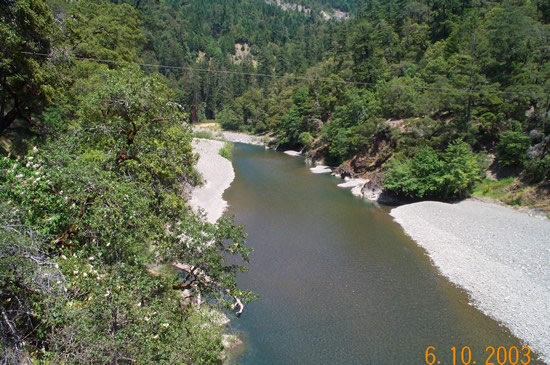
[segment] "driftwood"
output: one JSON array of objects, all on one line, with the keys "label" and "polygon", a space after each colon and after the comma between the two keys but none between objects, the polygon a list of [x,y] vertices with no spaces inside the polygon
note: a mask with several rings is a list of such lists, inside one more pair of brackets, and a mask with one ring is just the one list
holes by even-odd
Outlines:
[{"label": "driftwood", "polygon": [[[185,294],[185,299],[189,299],[194,296],[191,294],[191,290],[197,288],[197,282],[201,281],[205,283],[212,283],[213,281],[209,276],[204,273],[204,271],[197,267],[184,263],[174,263],[171,265],[179,270],[184,271],[187,275],[180,285],[174,285],[174,289],[183,289]],[[245,306],[240,299],[235,296],[232,297],[235,301],[231,308],[233,309],[238,308],[238,310],[236,313],[239,317],[243,312]],[[200,292],[196,296],[196,301],[195,303],[198,308],[200,308],[201,300]]]},{"label": "driftwood", "polygon": [[232,305],[232,309],[234,309],[237,307],[239,307],[239,310],[236,312],[237,316],[240,316],[242,313],[244,309],[244,305],[240,300],[240,299],[234,296],[233,297],[235,300],[235,304]]}]

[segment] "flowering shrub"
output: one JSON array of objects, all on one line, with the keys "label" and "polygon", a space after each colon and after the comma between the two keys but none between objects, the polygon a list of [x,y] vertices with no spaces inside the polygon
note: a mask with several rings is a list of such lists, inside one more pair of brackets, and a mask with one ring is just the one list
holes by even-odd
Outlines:
[{"label": "flowering shrub", "polygon": [[13,211],[22,217],[24,224],[37,228],[37,232],[48,235],[52,235],[67,229],[72,216],[76,215],[79,209],[75,200],[62,190],[57,190],[52,182],[51,177],[55,170],[45,168],[36,148],[26,157],[11,158],[7,156],[0,158],[0,199],[12,207]]}]

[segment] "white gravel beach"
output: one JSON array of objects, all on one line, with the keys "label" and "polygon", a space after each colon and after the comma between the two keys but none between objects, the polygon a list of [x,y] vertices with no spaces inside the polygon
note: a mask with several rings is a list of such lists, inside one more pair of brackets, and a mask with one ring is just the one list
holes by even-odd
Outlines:
[{"label": "white gravel beach", "polygon": [[200,154],[199,160],[196,167],[202,176],[204,182],[203,186],[194,188],[191,192],[191,196],[189,203],[193,210],[203,209],[207,215],[207,220],[212,223],[216,222],[223,214],[229,204],[222,198],[224,192],[231,184],[235,177],[232,162],[218,154],[219,150],[224,146],[225,142],[242,143],[254,145],[266,145],[266,139],[262,137],[237,132],[223,131],[215,131],[199,126],[192,128],[196,131],[206,131],[212,133],[212,139],[195,138],[192,143],[194,151]]},{"label": "white gravel beach", "polygon": [[507,326],[513,334],[530,346],[532,350],[538,353],[543,361],[550,364],[550,220],[532,217],[509,208],[494,204],[472,200],[467,200],[456,204],[427,201],[401,206],[392,210],[391,215],[418,244],[425,249],[437,267],[450,281],[466,290],[469,294],[474,305],[486,314]]},{"label": "white gravel beach", "polygon": [[226,131],[220,131],[222,132],[217,132],[222,134],[224,140],[229,141],[235,143],[241,143],[255,145],[265,145],[266,143],[264,138],[259,136],[246,134],[245,133]]},{"label": "white gravel beach", "polygon": [[195,152],[199,152],[200,156],[197,165],[197,169],[202,176],[204,182],[203,186],[197,187],[192,190],[189,202],[190,206],[196,211],[200,208],[204,210],[207,215],[207,220],[214,224],[223,214],[228,204],[222,197],[224,192],[230,185],[235,177],[235,175],[231,161],[223,157],[219,154],[219,150],[224,146],[224,142],[213,140],[195,138],[192,143]]},{"label": "white gravel beach", "polygon": [[241,143],[253,145],[264,145],[272,139],[267,136],[260,136],[247,134],[245,133],[229,131],[218,130],[214,130],[198,125],[193,127],[193,130],[198,132],[202,131],[211,133],[213,139],[231,142],[236,143]]}]

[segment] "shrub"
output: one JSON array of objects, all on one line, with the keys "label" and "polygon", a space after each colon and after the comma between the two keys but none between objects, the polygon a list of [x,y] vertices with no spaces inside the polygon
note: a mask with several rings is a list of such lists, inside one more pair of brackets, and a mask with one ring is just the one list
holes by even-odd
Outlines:
[{"label": "shrub", "polygon": [[392,161],[383,183],[385,189],[398,196],[409,198],[418,198],[422,199],[433,198],[463,197],[471,192],[480,170],[475,156],[465,142],[455,141],[449,145],[443,153],[439,154],[430,147],[424,147],[411,158],[401,156]]},{"label": "shrub", "polygon": [[523,133],[518,131],[506,130],[500,136],[499,144],[497,145],[499,162],[504,166],[521,167],[524,165],[526,158],[526,152],[529,146],[529,137]]},{"label": "shrub", "polygon": [[314,138],[309,132],[302,132],[299,137],[300,142],[307,150],[311,149],[313,144]]},{"label": "shrub", "polygon": [[219,150],[219,154],[230,161],[232,160],[232,149],[234,146],[234,144],[230,142],[226,142],[223,147]]},{"label": "shrub", "polygon": [[226,130],[239,130],[240,127],[242,123],[242,121],[239,117],[232,109],[227,108],[223,110],[222,111],[219,116],[220,122],[221,127]]},{"label": "shrub", "polygon": [[524,174],[526,180],[532,183],[538,183],[542,181],[550,181],[550,154],[546,154],[543,158],[539,158],[528,161],[525,165],[525,169]]},{"label": "shrub", "polygon": [[214,137],[212,133],[212,132],[204,130],[198,130],[193,133],[193,138],[213,139]]}]

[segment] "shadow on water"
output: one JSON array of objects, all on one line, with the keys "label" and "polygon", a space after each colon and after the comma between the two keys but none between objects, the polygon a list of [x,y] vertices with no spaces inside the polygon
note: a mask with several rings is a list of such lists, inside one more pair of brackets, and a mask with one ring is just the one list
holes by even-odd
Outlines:
[{"label": "shadow on water", "polygon": [[392,219],[387,208],[375,206],[352,196],[349,190],[335,187],[341,181],[327,174],[317,175],[311,173],[301,159],[259,147],[237,144],[233,156],[236,178],[223,197],[231,204],[228,213],[235,215],[237,224],[244,224],[249,246],[253,247],[249,273],[239,276],[239,286],[253,290],[262,297],[259,301],[249,304],[241,317],[233,321],[233,328],[241,333],[246,343],[245,353],[236,360],[239,364],[424,364],[427,346],[434,346],[440,364],[452,364],[451,347],[469,346],[476,364],[484,363],[490,353],[485,352],[487,346],[523,347],[507,329],[469,305],[467,295],[439,275],[424,251],[415,244]]}]

